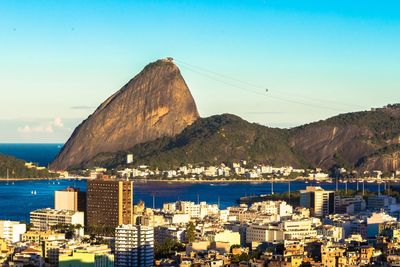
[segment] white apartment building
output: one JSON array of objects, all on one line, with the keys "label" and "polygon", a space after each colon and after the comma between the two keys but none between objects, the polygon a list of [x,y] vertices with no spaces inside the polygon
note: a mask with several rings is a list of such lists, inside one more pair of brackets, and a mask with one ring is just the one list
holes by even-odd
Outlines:
[{"label": "white apartment building", "polygon": [[257,202],[253,204],[250,208],[251,210],[255,210],[263,214],[269,214],[271,215],[276,214],[282,217],[288,216],[292,215],[293,211],[293,207],[285,202],[286,201],[264,201],[262,202]]},{"label": "white apartment building", "polygon": [[26,231],[26,224],[14,221],[6,221],[2,220],[1,222],[0,220],[0,238],[2,238],[9,242],[14,243],[19,242],[21,239],[21,235],[25,233]]},{"label": "white apartment building", "polygon": [[312,218],[309,219],[297,220],[293,220],[283,221],[279,223],[254,224],[249,225],[246,230],[246,243],[259,242],[273,242],[287,240],[303,240],[309,237],[317,237],[317,231],[314,227]]},{"label": "white apartment building", "polygon": [[169,214],[165,214],[164,217],[165,221],[169,224],[185,224],[189,223],[190,219],[190,215],[189,214],[171,213]]},{"label": "white apartment building", "polygon": [[283,232],[278,225],[274,224],[269,224],[265,225],[249,225],[246,230],[246,243],[259,242],[266,242],[283,241]]},{"label": "white apartment building", "polygon": [[313,216],[319,217],[335,213],[335,191],[327,191],[322,188],[318,186],[307,186],[305,190],[300,190],[300,206],[305,207],[310,209],[312,217]]},{"label": "white apartment building", "polygon": [[186,229],[185,227],[171,226],[159,226],[154,228],[154,232],[155,240],[157,243],[161,244],[164,242],[168,239],[179,240],[177,241],[184,242],[185,240],[185,233]]},{"label": "white apartment building", "polygon": [[[65,210],[58,210],[47,208],[41,209],[30,212],[30,222],[32,225],[32,230],[39,231],[44,231],[51,230],[52,226],[59,224],[64,224],[79,225],[84,226],[84,212],[73,211]],[[79,234],[83,234],[83,230],[82,228]]]},{"label": "white apartment building", "polygon": [[165,203],[163,206],[163,210],[166,212],[177,212],[185,214],[190,214],[188,215],[192,218],[197,218],[202,219],[207,216],[210,215],[215,215],[219,214],[219,210],[218,205],[214,204],[209,205],[205,202],[201,202],[198,204],[193,203],[195,202],[185,201],[177,201],[179,202],[171,203]]},{"label": "white apartment building", "polygon": [[154,229],[151,227],[139,225],[121,225],[116,228],[115,239],[115,267],[144,267],[153,266],[154,258]]},{"label": "white apartment building", "polygon": [[283,232],[284,241],[285,240],[303,240],[306,238],[312,237],[316,237],[317,235],[317,231],[313,226],[313,222],[311,218],[309,219],[284,221],[280,223],[280,228]]},{"label": "white apartment building", "polygon": [[339,242],[344,239],[345,233],[343,228],[341,227],[336,226],[332,225],[324,225],[317,229],[318,235],[329,239],[330,240],[334,242]]},{"label": "white apartment building", "polygon": [[241,240],[240,233],[238,232],[234,232],[230,230],[225,230],[215,234],[212,241],[219,242],[227,242],[231,245],[229,246],[235,245],[239,245],[241,244]]}]

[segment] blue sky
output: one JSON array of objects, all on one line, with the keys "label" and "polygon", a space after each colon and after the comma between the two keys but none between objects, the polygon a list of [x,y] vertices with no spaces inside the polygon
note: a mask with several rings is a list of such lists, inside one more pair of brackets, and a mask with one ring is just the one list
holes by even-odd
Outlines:
[{"label": "blue sky", "polygon": [[400,102],[400,1],[316,1],[286,0],[236,1],[21,1],[0,1],[0,142],[65,142],[74,128],[104,100],[123,85],[151,61],[168,56],[174,57],[195,98],[201,116],[224,113],[234,113],[250,121],[274,127],[289,127],[326,118],[340,113],[360,110]]}]

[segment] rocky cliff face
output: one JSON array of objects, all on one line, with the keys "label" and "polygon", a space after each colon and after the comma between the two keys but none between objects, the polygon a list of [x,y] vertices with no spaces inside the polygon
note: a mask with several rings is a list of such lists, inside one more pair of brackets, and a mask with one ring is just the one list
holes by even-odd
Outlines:
[{"label": "rocky cliff face", "polygon": [[80,167],[86,162],[100,153],[110,153],[126,150],[138,144],[154,140],[161,137],[171,137],[177,135],[185,128],[198,119],[199,115],[193,98],[177,66],[170,60],[159,60],[150,64],[141,72],[117,92],[100,105],[97,110],[78,126],[50,167],[56,170],[61,170]]},{"label": "rocky cliff face", "polygon": [[312,166],[328,169],[335,165],[349,169],[368,170],[382,170],[388,172],[399,169],[400,163],[400,105],[390,105],[386,107],[367,111],[344,114],[339,115],[326,120],[313,123],[292,129],[291,132],[290,142],[293,150]]}]

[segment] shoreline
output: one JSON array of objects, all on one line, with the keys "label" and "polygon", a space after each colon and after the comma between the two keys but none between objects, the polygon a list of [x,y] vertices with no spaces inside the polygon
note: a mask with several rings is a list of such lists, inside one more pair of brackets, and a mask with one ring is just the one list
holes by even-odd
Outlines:
[{"label": "shoreline", "polygon": [[[65,178],[0,178],[0,182],[3,181],[7,182],[8,181],[12,182],[19,181],[33,181],[50,180],[62,180]],[[69,180],[68,178],[67,180]]]},{"label": "shoreline", "polygon": [[[222,184],[247,183],[252,184],[262,184],[274,182],[275,183],[303,182],[307,182],[312,186],[317,186],[320,184],[334,184],[334,181],[320,181],[310,180],[306,178],[298,178],[294,179],[275,180],[257,179],[237,179],[233,180],[227,179],[208,179],[196,180],[174,179],[132,179],[131,181],[139,184],[152,183],[165,183],[198,184],[203,184],[205,183],[221,185]],[[67,178],[63,178],[58,177],[54,178],[0,178],[0,182],[4,182],[31,181],[38,181],[71,180],[90,180],[92,179],[87,177]],[[367,182],[364,184],[378,184],[378,182],[385,183],[383,182],[389,183],[388,182],[392,185],[399,185],[400,183],[399,181],[393,182],[395,181],[385,180],[378,181]],[[348,182],[352,184],[357,182]],[[341,181],[339,184],[343,184]]]}]

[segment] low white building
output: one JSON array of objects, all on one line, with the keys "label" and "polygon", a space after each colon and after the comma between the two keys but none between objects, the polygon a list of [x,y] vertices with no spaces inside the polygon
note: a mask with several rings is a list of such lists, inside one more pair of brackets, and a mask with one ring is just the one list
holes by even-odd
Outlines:
[{"label": "low white building", "polygon": [[0,222],[0,238],[2,238],[9,242],[14,243],[19,242],[21,239],[21,235],[25,233],[26,231],[26,224],[14,221],[3,220],[1,221]]},{"label": "low white building", "polygon": [[246,243],[259,242],[268,242],[283,241],[283,231],[280,229],[278,225],[274,224],[268,224],[266,225],[249,225],[246,230]]},{"label": "low white building", "polygon": [[154,228],[154,237],[156,242],[160,244],[161,244],[167,240],[167,239],[171,239],[183,242],[185,241],[185,233],[186,229],[185,227],[171,226],[159,226]]},{"label": "low white building", "polygon": [[205,202],[201,202],[198,204],[193,203],[195,202],[187,201],[177,201],[179,202],[169,203],[165,203],[163,206],[163,211],[166,212],[175,212],[180,213],[187,214],[192,218],[197,218],[202,219],[207,216],[210,215],[217,215],[219,214],[219,210],[218,205],[214,204],[208,204]]},{"label": "low white building", "polygon": [[286,240],[303,240],[310,237],[315,237],[317,236],[317,232],[315,228],[313,226],[313,220],[311,217],[310,219],[294,220],[290,220],[281,222],[280,224],[280,228],[283,232],[284,238]]},{"label": "low white building", "polygon": [[164,217],[167,223],[170,224],[185,224],[189,223],[190,219],[190,215],[188,214],[174,213],[170,213],[172,214],[165,214]]},{"label": "low white building", "polygon": [[274,215],[272,214],[276,214],[282,217],[288,216],[292,215],[293,211],[293,207],[285,202],[286,201],[265,201],[261,202],[257,202],[253,204],[250,208],[251,210],[255,210],[261,212],[259,213]]},{"label": "low white building", "polygon": [[227,242],[231,245],[229,246],[235,245],[239,245],[241,244],[240,240],[241,241],[240,233],[238,232],[234,232],[230,230],[224,230],[224,231],[216,233],[214,236],[212,241],[219,242]]},{"label": "low white building", "polygon": [[[52,227],[61,224],[79,225],[83,227],[84,223],[84,212],[73,211],[67,210],[59,210],[48,208],[44,208],[46,209],[41,209],[30,212],[30,222],[32,225],[32,230],[40,231],[44,231],[51,230]],[[83,233],[83,228],[82,228],[79,233],[81,236]]]}]

